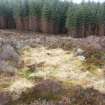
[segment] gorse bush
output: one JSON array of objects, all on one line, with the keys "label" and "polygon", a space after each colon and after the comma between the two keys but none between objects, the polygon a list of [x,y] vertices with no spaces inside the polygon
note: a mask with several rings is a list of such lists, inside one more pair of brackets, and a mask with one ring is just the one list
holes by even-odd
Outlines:
[{"label": "gorse bush", "polygon": [[[90,2],[83,2],[79,4],[78,4],[71,2],[64,1],[58,0],[0,0],[0,15],[1,17],[5,17],[5,24],[8,20],[8,16],[10,18],[11,16],[11,22],[14,18],[15,19],[16,27],[21,27],[22,29],[36,31],[40,32],[53,33],[59,33],[68,32],[71,36],[76,37],[85,37],[91,35],[105,35],[105,3],[100,3]],[[0,24],[2,24],[3,26],[3,24],[0,20]],[[5,29],[7,27],[6,25]]]}]

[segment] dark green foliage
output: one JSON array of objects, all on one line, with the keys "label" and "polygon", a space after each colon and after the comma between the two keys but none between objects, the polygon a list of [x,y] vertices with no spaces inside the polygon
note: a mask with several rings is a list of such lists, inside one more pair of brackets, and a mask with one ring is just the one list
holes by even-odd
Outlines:
[{"label": "dark green foliage", "polygon": [[53,27],[53,30],[55,30],[55,33],[62,32],[63,32],[65,27],[66,17],[67,15],[66,14],[68,7],[69,2],[68,4],[68,2],[64,2],[57,0],[51,0],[53,1],[49,0],[45,0],[43,3],[42,14],[42,20],[44,21],[48,21],[46,22],[50,24],[51,25],[47,27]]},{"label": "dark green foliage", "polygon": [[72,28],[76,27],[77,19],[77,12],[78,10],[77,5],[76,5],[72,3],[70,3],[67,14],[67,17],[66,26]]},{"label": "dark green foliage", "polygon": [[42,13],[42,19],[46,20],[50,20],[51,16],[51,6],[50,2],[52,1],[49,0],[45,0],[43,4]]},{"label": "dark green foliage", "polygon": [[[81,36],[85,36],[90,35],[92,34],[97,35],[101,33],[103,35],[105,34],[105,30],[104,30],[105,24],[105,3],[100,3],[90,2],[83,2],[79,4],[76,4],[72,2],[63,1],[59,0],[0,0],[0,16],[12,17],[16,18],[17,17],[25,17],[34,16],[40,18],[40,20],[44,20],[48,23],[52,23],[50,24],[55,25],[58,27],[59,27],[59,31],[62,32],[65,28],[65,26],[68,30],[75,30],[75,33],[81,34]],[[101,29],[103,28],[104,32],[100,32],[100,28]]]},{"label": "dark green foliage", "polygon": [[105,12],[104,13],[105,9],[105,3],[101,4],[102,3],[88,2],[82,2],[82,3],[77,5],[73,3],[70,3],[70,4],[67,15],[66,25],[68,29],[76,28],[75,32],[76,31],[76,33],[80,34],[77,31],[78,29],[80,33],[81,31],[80,35],[81,33],[81,36],[87,36],[92,34],[93,35],[99,35],[99,34],[103,35],[105,33],[100,33],[100,25],[102,29],[102,25],[103,23],[105,24],[104,22]]},{"label": "dark green foliage", "polygon": [[7,0],[0,0],[0,16],[8,16],[6,15],[10,14],[9,1]]},{"label": "dark green foliage", "polygon": [[28,9],[29,3],[28,5],[28,0],[18,0],[16,1],[14,0],[12,4],[13,4],[14,16],[18,17],[21,16],[23,17],[28,16],[29,12],[29,7]]},{"label": "dark green foliage", "polygon": [[[59,24],[61,28],[61,30],[59,31],[63,32],[64,30],[65,27],[66,29],[66,25],[67,11],[69,6],[69,2],[65,2],[67,1],[63,2],[60,2],[59,5]],[[62,10],[62,11],[61,12],[61,10]]]},{"label": "dark green foliage", "polygon": [[41,13],[43,4],[44,1],[42,0],[31,0],[27,2],[29,3],[29,16],[36,16],[40,17],[42,12]]}]

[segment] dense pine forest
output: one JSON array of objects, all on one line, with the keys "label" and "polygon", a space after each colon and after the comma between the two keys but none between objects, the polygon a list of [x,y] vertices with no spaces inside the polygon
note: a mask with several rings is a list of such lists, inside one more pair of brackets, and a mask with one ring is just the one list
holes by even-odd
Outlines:
[{"label": "dense pine forest", "polygon": [[96,35],[101,36],[105,35],[105,3],[87,2],[83,2],[79,4],[78,4],[71,2],[56,0],[0,0],[0,28],[3,29],[11,29],[24,30],[38,32],[56,34],[63,33],[67,33],[72,36],[75,37],[85,37],[91,35]]}]

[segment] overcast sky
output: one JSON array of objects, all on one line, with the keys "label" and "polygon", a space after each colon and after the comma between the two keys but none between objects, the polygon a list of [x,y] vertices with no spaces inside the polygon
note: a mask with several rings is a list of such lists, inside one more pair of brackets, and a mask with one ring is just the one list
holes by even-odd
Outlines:
[{"label": "overcast sky", "polygon": [[[104,2],[105,0],[90,0],[90,1],[100,2]],[[79,3],[83,0],[72,0],[72,1],[76,2],[77,3]],[[68,0],[66,1],[71,1],[71,0]],[[89,1],[89,0],[85,0],[85,1]],[[63,1],[64,0],[62,0],[62,1]]]}]

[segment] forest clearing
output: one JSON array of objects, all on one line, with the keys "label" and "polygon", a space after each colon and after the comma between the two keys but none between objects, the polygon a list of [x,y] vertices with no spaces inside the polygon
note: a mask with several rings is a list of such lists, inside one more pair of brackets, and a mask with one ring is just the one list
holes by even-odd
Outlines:
[{"label": "forest clearing", "polygon": [[[0,77],[0,104],[3,105],[105,105],[104,97],[105,98],[104,91],[105,93],[105,65],[104,67],[105,61],[105,52],[104,54],[105,49],[99,50],[94,44],[87,47],[82,46],[84,42],[92,40],[92,42],[96,43],[95,41],[102,39],[102,41],[105,37],[91,37],[79,39],[72,38],[68,36],[61,36],[49,35],[27,32],[21,32],[13,30],[0,30],[0,47],[1,45],[0,54],[0,68],[1,72]],[[101,47],[100,43],[96,45]],[[91,49],[92,46],[92,51]]]},{"label": "forest clearing", "polygon": [[51,0],[0,0],[0,105],[105,105],[105,2],[102,3],[90,0],[87,2],[84,0],[80,3],[74,3],[73,1]]}]

